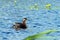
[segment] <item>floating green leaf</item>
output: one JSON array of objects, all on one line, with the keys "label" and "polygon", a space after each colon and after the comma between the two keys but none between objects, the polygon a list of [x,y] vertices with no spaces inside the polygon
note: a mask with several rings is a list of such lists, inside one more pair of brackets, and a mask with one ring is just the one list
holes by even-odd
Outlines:
[{"label": "floating green leaf", "polygon": [[51,9],[51,4],[47,4],[46,7],[46,9]]},{"label": "floating green leaf", "polygon": [[39,8],[38,4],[35,4],[29,7],[31,10],[38,10]]}]

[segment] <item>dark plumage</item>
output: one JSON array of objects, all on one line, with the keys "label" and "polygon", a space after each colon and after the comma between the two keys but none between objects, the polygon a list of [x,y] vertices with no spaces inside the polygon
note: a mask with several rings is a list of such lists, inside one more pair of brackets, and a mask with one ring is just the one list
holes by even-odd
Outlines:
[{"label": "dark plumage", "polygon": [[13,28],[17,30],[22,29],[26,29],[27,28],[26,23],[27,18],[24,18],[22,23],[20,23],[16,22],[14,26],[13,24]]}]

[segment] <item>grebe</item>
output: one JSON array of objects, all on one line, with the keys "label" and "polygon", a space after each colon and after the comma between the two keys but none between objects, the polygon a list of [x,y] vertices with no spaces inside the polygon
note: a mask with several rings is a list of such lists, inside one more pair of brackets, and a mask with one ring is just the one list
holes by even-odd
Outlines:
[{"label": "grebe", "polygon": [[17,30],[22,29],[26,29],[27,28],[26,23],[27,18],[24,18],[22,23],[15,22],[15,25],[13,25],[13,28]]}]

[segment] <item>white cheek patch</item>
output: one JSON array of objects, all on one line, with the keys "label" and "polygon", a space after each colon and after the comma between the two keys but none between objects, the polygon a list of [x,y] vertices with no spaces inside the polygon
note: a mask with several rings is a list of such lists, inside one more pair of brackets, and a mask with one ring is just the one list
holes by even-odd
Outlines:
[{"label": "white cheek patch", "polygon": [[23,21],[25,20],[24,18]]}]

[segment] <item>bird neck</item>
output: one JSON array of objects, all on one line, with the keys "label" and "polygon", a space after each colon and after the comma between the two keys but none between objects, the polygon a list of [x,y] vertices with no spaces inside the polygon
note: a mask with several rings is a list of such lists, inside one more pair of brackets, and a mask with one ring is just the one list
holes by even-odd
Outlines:
[{"label": "bird neck", "polygon": [[21,23],[26,24],[26,20],[25,20]]}]

